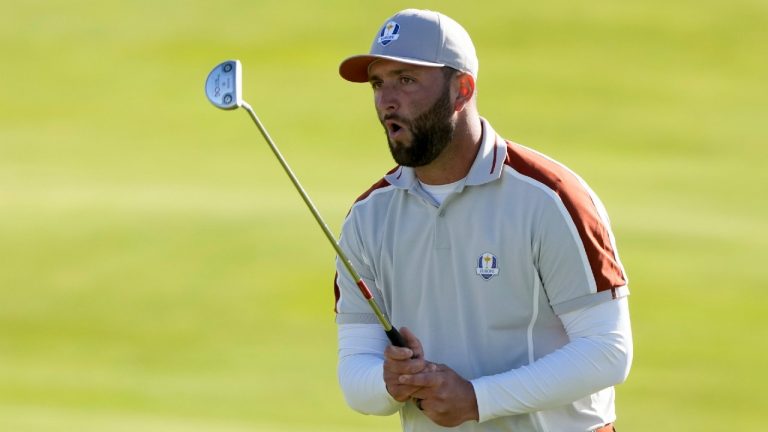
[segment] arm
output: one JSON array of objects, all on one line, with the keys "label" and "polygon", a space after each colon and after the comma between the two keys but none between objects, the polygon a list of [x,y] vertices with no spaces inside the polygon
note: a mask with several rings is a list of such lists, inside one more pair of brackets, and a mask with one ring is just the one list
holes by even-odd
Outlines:
[{"label": "arm", "polygon": [[[403,374],[399,379],[400,383],[423,388],[412,394],[421,399],[424,412],[440,425],[457,425],[468,419],[483,421],[498,417],[537,411],[565,404],[599,390],[619,383],[626,379],[631,363],[633,350],[627,298],[623,298],[565,314],[561,317],[570,339],[568,344],[529,365],[500,374],[467,381],[442,364],[420,374]],[[388,341],[378,326],[369,324],[339,325],[339,380],[347,402],[354,409],[365,414],[390,415],[403,406],[389,394],[383,376],[384,352],[388,345]]]},{"label": "arm", "polygon": [[411,331],[404,327],[400,330],[408,347],[391,346],[387,338],[383,338],[380,326],[368,324],[347,324],[339,326],[339,380],[348,405],[359,412],[366,414],[389,415],[396,411],[421,388],[402,383],[399,379],[402,374],[412,374],[436,369],[436,365],[425,360],[421,343]]},{"label": "arm", "polygon": [[383,377],[384,352],[389,342],[381,328],[378,324],[340,324],[338,328],[339,349],[338,354],[338,372],[339,382],[347,404],[355,410],[364,414],[383,415],[390,415],[398,411],[403,404],[393,399],[387,390]]},{"label": "arm", "polygon": [[560,317],[571,340],[568,344],[531,364],[496,375],[477,378],[469,382],[444,365],[439,365],[437,371],[401,376],[401,382],[424,387],[413,395],[423,400],[424,411],[435,423],[445,426],[455,426],[467,420],[484,421],[499,417],[539,411],[568,403],[600,390],[621,382],[626,379],[632,359],[632,344],[627,299],[623,298],[565,314]]},{"label": "arm", "polygon": [[496,375],[471,380],[477,396],[480,422],[502,416],[531,412],[559,406],[624,381],[628,374],[632,360],[633,348],[627,298],[623,298],[560,315],[570,340],[568,344],[528,365]]},{"label": "arm", "polygon": [[570,340],[568,344],[529,365],[496,375],[477,378],[469,382],[444,365],[439,365],[437,371],[401,376],[401,382],[424,387],[413,395],[423,400],[424,412],[436,423],[445,426],[455,426],[467,420],[484,421],[499,417],[538,411],[562,405],[623,381],[628,374],[632,356],[632,345],[627,300],[623,298],[565,314],[561,316]]}]

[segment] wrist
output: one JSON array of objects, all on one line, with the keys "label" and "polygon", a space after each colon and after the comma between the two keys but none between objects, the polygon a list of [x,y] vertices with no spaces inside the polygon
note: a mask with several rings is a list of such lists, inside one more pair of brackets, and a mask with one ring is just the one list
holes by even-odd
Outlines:
[{"label": "wrist", "polygon": [[474,388],[474,384],[470,381],[466,381],[468,389],[468,392],[471,396],[468,401],[467,418],[465,418],[465,421],[479,421],[479,414],[478,403],[476,393]]}]

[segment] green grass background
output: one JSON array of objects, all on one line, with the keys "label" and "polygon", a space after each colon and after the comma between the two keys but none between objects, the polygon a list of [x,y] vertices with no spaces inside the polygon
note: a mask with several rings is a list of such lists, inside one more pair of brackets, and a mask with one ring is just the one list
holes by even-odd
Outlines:
[{"label": "green grass background", "polygon": [[253,105],[335,232],[353,199],[392,165],[375,117],[369,87],[344,83],[335,72],[343,56],[366,51],[377,26],[394,11],[411,6],[434,8],[457,18],[472,34],[480,56],[479,101],[481,112],[503,136],[547,153],[580,173],[600,195],[610,211],[622,258],[631,278],[635,360],[629,380],[617,389],[621,431],[763,430],[768,402],[767,236],[768,4],[765,0],[710,1],[412,1],[369,2],[347,1],[1,1],[0,24],[0,431],[390,431],[399,429],[398,419],[361,416],[347,408],[336,383],[332,284],[334,254],[245,113],[216,111],[203,97],[203,79],[218,61],[238,57],[244,64],[244,97]]}]

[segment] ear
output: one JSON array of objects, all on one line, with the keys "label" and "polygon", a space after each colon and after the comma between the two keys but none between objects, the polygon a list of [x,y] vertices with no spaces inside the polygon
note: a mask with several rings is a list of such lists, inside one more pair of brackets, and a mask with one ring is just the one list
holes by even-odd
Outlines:
[{"label": "ear", "polygon": [[458,87],[456,99],[454,103],[454,107],[455,111],[462,111],[464,108],[470,101],[474,95],[475,91],[475,81],[473,76],[467,73],[461,73],[456,78],[456,80]]}]

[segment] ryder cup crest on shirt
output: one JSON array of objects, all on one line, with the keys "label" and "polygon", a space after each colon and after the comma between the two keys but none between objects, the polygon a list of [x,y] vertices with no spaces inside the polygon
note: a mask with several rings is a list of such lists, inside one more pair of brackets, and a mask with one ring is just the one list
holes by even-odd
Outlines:
[{"label": "ryder cup crest on shirt", "polygon": [[493,277],[499,274],[498,262],[496,256],[490,253],[484,253],[478,258],[477,263],[476,274],[480,276],[485,280],[489,280]]},{"label": "ryder cup crest on shirt", "polygon": [[399,34],[400,28],[399,24],[393,21],[388,21],[381,30],[380,35],[378,38],[378,43],[385,46],[399,38]]}]

